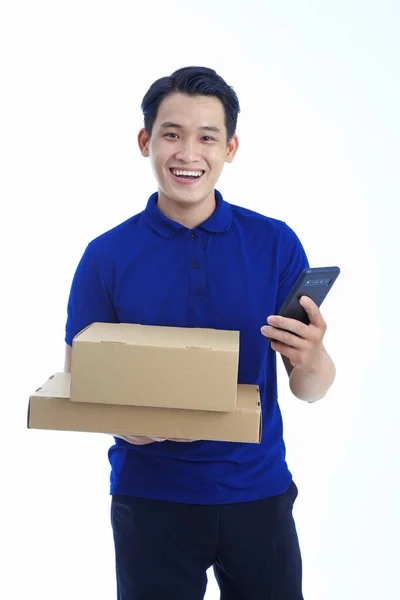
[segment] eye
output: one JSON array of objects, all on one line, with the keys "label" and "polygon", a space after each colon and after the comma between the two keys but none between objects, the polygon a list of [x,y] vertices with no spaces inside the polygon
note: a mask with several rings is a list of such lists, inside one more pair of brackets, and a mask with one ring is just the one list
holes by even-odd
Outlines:
[{"label": "eye", "polygon": [[172,136],[176,136],[177,138],[177,134],[172,132],[169,132],[165,134],[164,137],[171,139],[176,139],[176,138]]},{"label": "eye", "polygon": [[215,141],[215,138],[214,138],[210,136],[204,136],[201,138],[205,141]]}]

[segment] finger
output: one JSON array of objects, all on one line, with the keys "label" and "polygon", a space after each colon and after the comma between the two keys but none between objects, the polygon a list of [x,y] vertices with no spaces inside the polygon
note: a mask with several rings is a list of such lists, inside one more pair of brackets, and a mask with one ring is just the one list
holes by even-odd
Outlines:
[{"label": "finger", "polygon": [[308,317],[309,317],[310,323],[316,326],[321,329],[326,330],[326,324],[318,307],[312,299],[306,296],[302,296],[299,301],[301,305],[307,313]]},{"label": "finger", "polygon": [[121,435],[120,434],[115,436],[134,445],[145,445],[153,443],[153,441],[151,438],[143,436],[139,436]]},{"label": "finger", "polygon": [[273,341],[277,341],[288,346],[290,346],[299,350],[307,348],[308,340],[288,331],[281,329],[269,326],[264,326],[261,330],[264,336],[268,338]]},{"label": "finger", "polygon": [[308,326],[299,320],[281,316],[277,315],[272,315],[267,318],[268,324],[274,327],[285,330],[289,331],[300,337],[306,338],[309,334]]},{"label": "finger", "polygon": [[298,362],[299,355],[299,351],[295,348],[289,346],[280,342],[273,341],[271,344],[271,349],[276,352],[289,359],[292,365]]}]

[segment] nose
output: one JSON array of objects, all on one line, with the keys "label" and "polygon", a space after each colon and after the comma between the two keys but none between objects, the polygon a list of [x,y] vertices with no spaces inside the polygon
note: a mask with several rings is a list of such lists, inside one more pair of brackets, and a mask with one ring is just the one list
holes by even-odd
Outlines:
[{"label": "nose", "polygon": [[187,163],[193,163],[199,160],[198,149],[196,141],[188,139],[181,141],[179,149],[176,155],[177,160]]}]

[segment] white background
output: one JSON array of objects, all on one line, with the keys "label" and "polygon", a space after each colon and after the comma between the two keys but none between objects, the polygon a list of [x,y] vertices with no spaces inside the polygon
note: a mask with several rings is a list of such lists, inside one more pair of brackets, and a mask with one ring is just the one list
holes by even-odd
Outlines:
[{"label": "white background", "polygon": [[[238,129],[241,145],[236,161],[227,167],[217,187],[229,201],[287,221],[298,233],[314,266],[338,264],[343,271],[322,310],[329,326],[326,342],[339,370],[335,386],[324,400],[315,405],[305,405],[290,395],[284,373],[280,370],[280,393],[289,463],[300,491],[295,513],[304,561],[304,592],[306,600],[398,600],[399,479],[398,302],[398,226],[400,131],[399,4],[394,0],[271,1],[203,0],[199,3],[154,0],[148,3],[121,0],[3,1],[0,14],[1,101],[1,311],[2,356],[0,541],[2,558],[0,596],[12,600],[30,597],[53,600],[115,599],[114,558],[109,512],[107,449],[112,440],[106,436],[26,430],[27,397],[54,372],[62,370],[67,296],[73,274],[85,246],[92,238],[143,209],[155,186],[149,163],[139,155],[135,138],[142,123],[140,101],[152,82],[184,65],[213,66],[237,91],[242,109]],[[219,598],[215,582],[211,575],[206,600]]]}]

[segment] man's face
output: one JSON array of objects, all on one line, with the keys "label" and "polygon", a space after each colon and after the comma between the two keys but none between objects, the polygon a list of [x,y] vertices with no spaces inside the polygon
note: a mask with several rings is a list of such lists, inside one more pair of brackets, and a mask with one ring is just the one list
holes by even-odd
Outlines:
[{"label": "man's face", "polygon": [[149,156],[154,173],[158,183],[159,192],[172,201],[182,205],[197,205],[213,195],[215,185],[222,171],[225,162],[232,162],[238,146],[236,135],[228,143],[224,109],[220,100],[216,97],[204,96],[189,96],[178,92],[168,96],[161,102],[150,140],[144,128],[139,134],[139,144],[143,156]]}]

